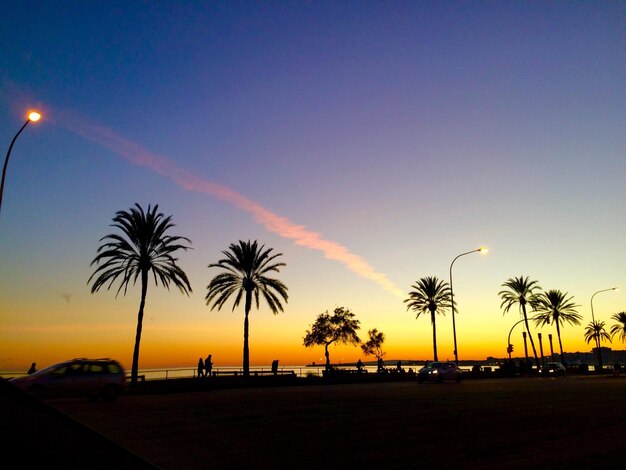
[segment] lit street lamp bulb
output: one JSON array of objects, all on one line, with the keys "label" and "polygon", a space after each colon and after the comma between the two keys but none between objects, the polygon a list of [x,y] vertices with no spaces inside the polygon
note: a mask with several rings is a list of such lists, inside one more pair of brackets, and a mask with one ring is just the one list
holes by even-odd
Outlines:
[{"label": "lit street lamp bulb", "polygon": [[486,254],[488,251],[489,250],[485,247],[481,247],[477,250],[482,254]]},{"label": "lit street lamp bulb", "polygon": [[28,115],[28,119],[31,121],[35,122],[41,119],[41,114],[37,112],[32,112]]}]

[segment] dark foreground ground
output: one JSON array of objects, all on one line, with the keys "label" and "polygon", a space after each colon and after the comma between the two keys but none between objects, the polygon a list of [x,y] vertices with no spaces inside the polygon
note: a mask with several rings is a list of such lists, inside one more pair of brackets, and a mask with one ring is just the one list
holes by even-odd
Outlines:
[{"label": "dark foreground ground", "polygon": [[[50,401],[54,408],[84,424],[130,452],[120,456],[120,467],[139,468],[135,455],[163,469],[257,468],[415,468],[431,464],[440,467],[481,468],[626,468],[626,378],[583,376],[554,379],[527,378],[480,380],[440,384],[398,383],[272,387],[124,396],[111,403],[64,400]],[[47,442],[38,442],[33,448],[45,452]]]}]

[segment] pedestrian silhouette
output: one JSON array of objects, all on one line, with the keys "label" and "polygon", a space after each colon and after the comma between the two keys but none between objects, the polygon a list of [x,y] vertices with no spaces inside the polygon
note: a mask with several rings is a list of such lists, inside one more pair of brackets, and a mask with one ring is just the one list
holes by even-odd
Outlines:
[{"label": "pedestrian silhouette", "polygon": [[198,377],[202,377],[204,373],[205,367],[205,365],[202,358],[199,358],[198,363],[197,369]]},{"label": "pedestrian silhouette", "polygon": [[278,360],[274,360],[273,362],[272,360],[272,373],[275,375],[277,375],[278,370],[278,366],[279,362]]},{"label": "pedestrian silhouette", "polygon": [[29,375],[30,375],[36,372],[36,364],[37,363],[33,362],[30,367],[27,373]]},{"label": "pedestrian silhouette", "polygon": [[359,359],[357,363],[357,370],[360,374],[362,372],[363,368],[363,364],[361,359]]},{"label": "pedestrian silhouette", "polygon": [[204,365],[204,375],[210,377],[212,373],[213,362],[212,361],[212,356],[213,355],[209,354],[206,359]]}]

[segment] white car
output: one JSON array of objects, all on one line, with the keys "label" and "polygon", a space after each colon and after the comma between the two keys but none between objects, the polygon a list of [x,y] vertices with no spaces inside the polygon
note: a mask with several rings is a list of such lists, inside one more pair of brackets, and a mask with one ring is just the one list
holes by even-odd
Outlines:
[{"label": "white car", "polygon": [[432,381],[439,382],[450,381],[461,382],[462,372],[454,362],[440,362],[436,361],[434,362],[430,362],[418,371],[417,379],[420,384],[426,381]]},{"label": "white car", "polygon": [[125,372],[119,362],[111,359],[96,359],[78,358],[51,366],[26,376],[9,379],[11,384],[39,398],[64,397],[82,396],[89,398],[101,398],[105,400],[113,400],[126,386]]}]

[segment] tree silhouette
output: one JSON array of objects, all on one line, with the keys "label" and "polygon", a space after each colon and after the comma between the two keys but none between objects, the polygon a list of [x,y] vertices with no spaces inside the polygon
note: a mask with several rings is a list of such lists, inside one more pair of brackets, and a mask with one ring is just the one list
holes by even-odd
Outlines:
[{"label": "tree silhouette", "polygon": [[376,328],[368,331],[369,340],[360,346],[365,355],[374,355],[379,361],[385,354],[382,350],[382,346],[385,339],[384,332],[379,332]]},{"label": "tree silhouette", "polygon": [[249,377],[249,314],[254,300],[257,310],[259,306],[259,299],[262,295],[274,315],[283,311],[281,297],[286,303],[288,299],[287,286],[278,279],[267,277],[267,274],[274,272],[278,273],[281,267],[286,266],[285,262],[274,262],[282,253],[272,254],[273,248],[265,249],[264,245],[259,246],[256,240],[252,243],[239,240],[238,244],[230,244],[229,249],[222,252],[225,257],[214,264],[210,264],[208,268],[219,268],[224,270],[212,279],[207,287],[206,304],[210,305],[212,301],[211,311],[216,307],[220,310],[230,297],[234,296],[232,311],[238,306],[244,297],[244,328],[243,367],[244,375]]},{"label": "tree silhouette", "polygon": [[422,314],[430,313],[433,332],[433,343],[434,361],[438,361],[436,327],[436,314],[445,315],[445,310],[451,307],[451,290],[447,282],[438,280],[438,277],[423,277],[417,281],[412,287],[413,290],[409,292],[409,297],[403,301],[407,304],[407,310],[412,308],[416,313],[416,319]]},{"label": "tree silhouette", "polygon": [[185,237],[165,235],[167,231],[175,225],[171,221],[171,216],[166,217],[161,213],[157,213],[158,205],[148,208],[146,213],[138,203],[128,211],[118,211],[111,226],[121,230],[121,235],[116,233],[107,235],[100,239],[101,245],[97,248],[98,253],[90,265],[99,264],[88,280],[88,284],[93,280],[91,291],[93,294],[105,285],[108,290],[119,277],[120,283],[116,296],[123,290],[125,296],[130,282],[135,285],[138,278],[141,283],[141,294],[131,372],[131,383],[136,383],[138,374],[139,353],[145,304],[150,272],[156,285],[160,284],[169,289],[170,283],[176,286],[183,293],[188,295],[192,290],[186,274],[177,264],[177,259],[172,256],[177,250],[186,250],[190,248],[180,242],[192,243]]},{"label": "tree silhouette", "polygon": [[597,349],[598,355],[599,373],[601,373],[603,368],[602,350],[601,343],[603,340],[607,340],[611,343],[611,338],[605,329],[605,322],[597,321],[592,321],[587,325],[585,330],[584,337],[587,343],[593,341],[598,345]]},{"label": "tree silhouette", "polygon": [[540,294],[537,299],[536,309],[537,313],[532,319],[537,326],[555,324],[560,348],[561,362],[565,363],[564,355],[561,337],[560,328],[565,322],[575,325],[580,325],[581,315],[577,313],[576,309],[577,305],[572,301],[573,297],[566,298],[567,293],[563,293],[559,290],[550,290]]},{"label": "tree silhouette", "polygon": [[612,339],[613,338],[618,335],[621,342],[626,342],[626,312],[620,312],[612,315],[611,319],[619,323],[617,323],[612,326],[610,331]]},{"label": "tree silhouette", "polygon": [[331,366],[329,352],[329,346],[334,343],[339,344],[351,344],[356,345],[361,343],[356,331],[360,329],[360,322],[349,309],[342,307],[337,307],[331,316],[327,311],[319,315],[309,331],[308,329],[303,340],[304,347],[310,347],[316,345],[323,345],[325,348],[326,370],[330,370]]},{"label": "tree silhouette", "polygon": [[539,361],[533,338],[530,332],[526,306],[529,305],[534,311],[537,303],[538,295],[537,291],[541,289],[536,281],[530,281],[528,277],[521,276],[508,279],[502,286],[509,289],[500,291],[498,295],[502,298],[501,308],[504,308],[505,315],[513,305],[518,304],[523,317],[526,330],[530,340],[537,368],[539,368]]}]

